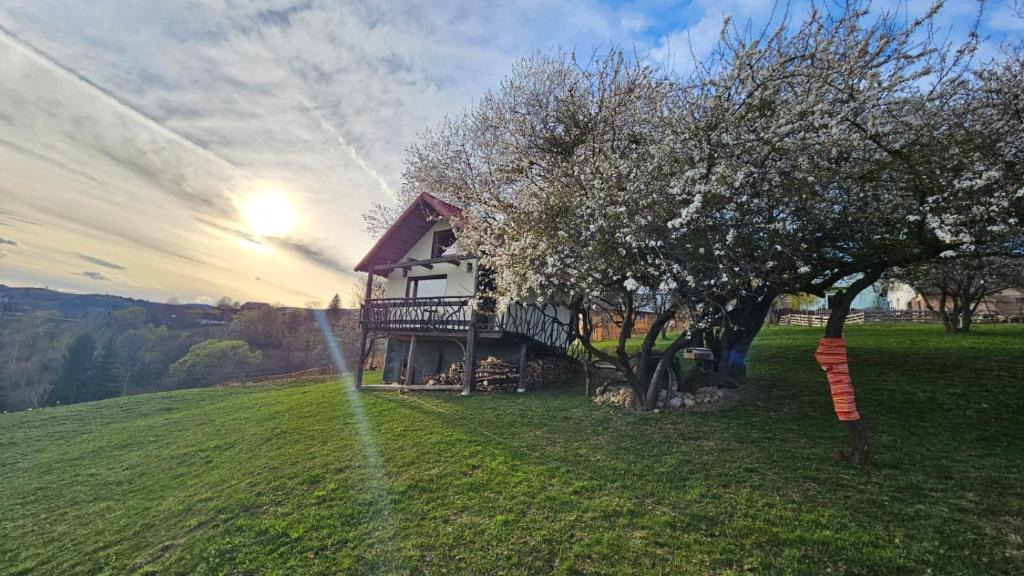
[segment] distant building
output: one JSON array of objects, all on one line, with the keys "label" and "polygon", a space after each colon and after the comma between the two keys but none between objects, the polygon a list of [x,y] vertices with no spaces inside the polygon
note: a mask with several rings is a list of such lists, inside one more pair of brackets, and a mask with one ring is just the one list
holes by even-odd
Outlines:
[{"label": "distant building", "polygon": [[260,302],[256,302],[250,301],[251,302],[246,302],[240,306],[240,310],[254,310],[271,307],[269,303]]},{"label": "distant building", "polygon": [[[903,310],[926,311],[931,308],[938,309],[941,298],[939,294],[921,294],[911,286],[905,283],[896,281],[879,281],[861,292],[854,300],[851,306],[852,310],[886,310],[899,311]],[[981,317],[1020,318],[1024,312],[1024,292],[1016,289],[1008,289],[983,299],[977,309],[977,314]],[[856,277],[852,277],[843,280],[830,290],[824,298],[811,297],[801,303],[799,309],[807,311],[825,309],[829,309],[830,298],[837,290],[849,285]],[[953,303],[949,302],[946,307],[951,309]]]},{"label": "distant building", "polygon": [[197,323],[202,326],[221,325],[225,325],[228,323],[223,320],[215,320],[203,318],[199,318]]},{"label": "distant building", "polygon": [[[903,310],[911,308],[911,301],[916,297],[916,291],[910,286],[902,282],[890,281],[878,281],[855,297],[851,305],[851,309],[858,310]],[[857,277],[853,276],[842,280],[829,290],[824,298],[812,297],[801,304],[800,310],[808,310],[831,309],[830,300],[833,294],[839,290],[850,285]]]},{"label": "distant building", "polygon": [[[979,304],[975,312],[978,317],[1009,318],[1020,318],[1024,313],[1024,292],[1016,289],[1008,289],[983,299]],[[940,294],[917,294],[909,303],[910,308],[914,310],[929,310],[928,303],[935,309],[939,308],[941,300]],[[947,302],[947,309],[952,309],[952,302]]]}]

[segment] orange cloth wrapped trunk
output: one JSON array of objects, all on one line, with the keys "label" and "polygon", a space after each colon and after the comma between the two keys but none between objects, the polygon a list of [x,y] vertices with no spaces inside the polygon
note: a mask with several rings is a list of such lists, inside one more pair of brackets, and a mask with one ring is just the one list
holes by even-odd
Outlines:
[{"label": "orange cloth wrapped trunk", "polygon": [[850,377],[845,342],[844,338],[822,338],[815,355],[816,360],[825,372],[829,383],[835,411],[840,421],[854,421],[859,420],[860,416],[856,408],[854,391]]}]

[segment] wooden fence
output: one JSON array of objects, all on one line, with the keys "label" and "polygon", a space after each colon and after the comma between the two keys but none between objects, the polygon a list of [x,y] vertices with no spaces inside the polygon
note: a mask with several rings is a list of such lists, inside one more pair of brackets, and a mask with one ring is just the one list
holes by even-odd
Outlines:
[{"label": "wooden fence", "polygon": [[[816,311],[796,312],[785,314],[779,320],[779,325],[790,326],[800,326],[823,327],[827,324],[830,310],[817,310]],[[863,311],[856,311],[851,313],[847,316],[845,324],[863,324],[865,321],[865,315]]]},{"label": "wooden fence", "polygon": [[[618,340],[620,336],[622,320],[620,315],[616,314],[598,312],[593,315],[593,330],[591,336],[591,341],[596,342],[601,341]],[[646,335],[650,330],[653,323],[657,318],[657,314],[649,312],[642,312],[637,315],[631,334],[633,336],[639,336]],[[665,328],[668,334],[687,329],[687,320],[675,318],[668,322]]]},{"label": "wooden fence", "polygon": [[[606,313],[595,313],[593,316],[593,332],[590,339],[595,342],[599,341],[618,340],[621,332],[622,315]],[[637,336],[647,334],[650,329],[654,315],[647,313],[639,313],[636,318],[631,335]]]},{"label": "wooden fence", "polygon": [[215,386],[220,387],[227,387],[271,381],[280,380],[285,380],[318,376],[324,376],[337,374],[337,369],[333,363],[320,367],[292,372],[256,375],[228,380],[220,383]]},{"label": "wooden fence", "polygon": [[864,310],[866,322],[940,322],[938,315],[930,310],[925,309],[921,310],[895,309],[870,309]]},{"label": "wooden fence", "polygon": [[[847,318],[846,324],[858,324],[888,322],[892,323],[901,322],[915,322],[922,323],[939,321],[937,315],[929,310],[912,310],[884,309],[879,308],[852,311]],[[820,309],[807,311],[788,311],[781,314],[778,321],[778,325],[795,326],[809,326],[822,327],[826,325],[830,313],[830,309]]]}]

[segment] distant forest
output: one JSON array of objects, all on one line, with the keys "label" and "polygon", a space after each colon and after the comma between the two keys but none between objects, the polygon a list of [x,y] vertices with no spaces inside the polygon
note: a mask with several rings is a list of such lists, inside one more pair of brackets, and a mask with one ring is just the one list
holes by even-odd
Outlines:
[{"label": "distant forest", "polygon": [[104,295],[69,294],[40,288],[12,288],[0,285],[0,410],[13,411],[170,389],[211,385],[246,376],[286,373],[330,365],[325,330],[337,341],[347,364],[356,362],[359,331],[357,310],[343,307],[337,293],[324,309],[312,303],[306,308],[285,307],[253,302],[241,304],[224,297],[215,305],[161,303]]}]

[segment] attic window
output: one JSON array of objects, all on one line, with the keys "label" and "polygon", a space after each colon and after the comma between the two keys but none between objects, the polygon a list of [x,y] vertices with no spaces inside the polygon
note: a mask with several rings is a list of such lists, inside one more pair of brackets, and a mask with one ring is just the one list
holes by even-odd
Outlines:
[{"label": "attic window", "polygon": [[456,238],[453,229],[448,229],[434,232],[432,241],[431,258],[438,258],[446,254],[444,253],[455,244]]}]

